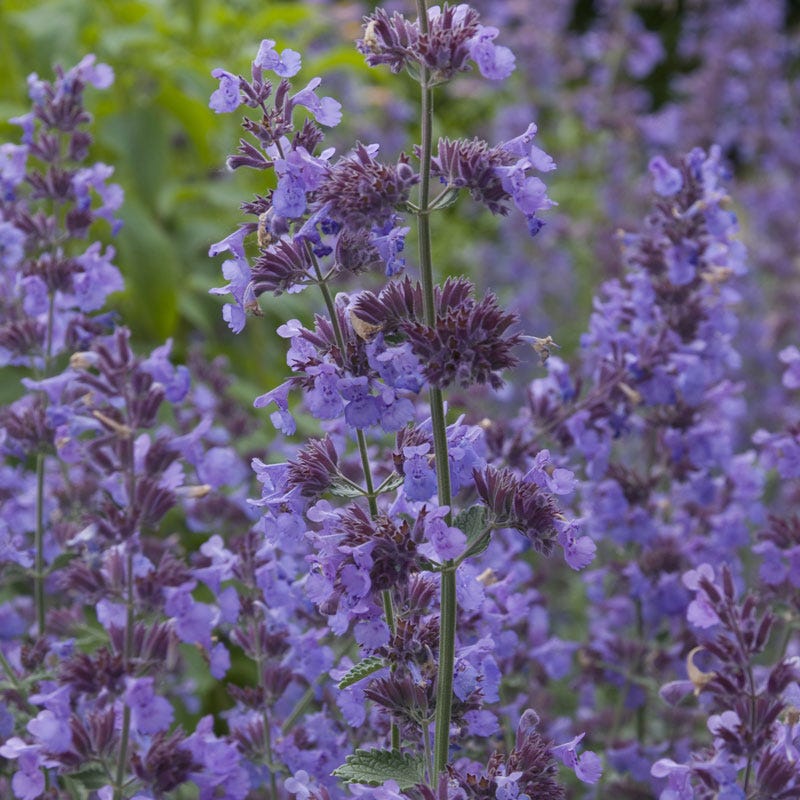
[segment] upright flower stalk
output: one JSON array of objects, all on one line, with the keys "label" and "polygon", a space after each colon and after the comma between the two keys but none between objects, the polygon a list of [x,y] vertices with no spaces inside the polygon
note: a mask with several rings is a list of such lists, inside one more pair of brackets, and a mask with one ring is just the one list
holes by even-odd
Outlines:
[{"label": "upright flower stalk", "polygon": [[[234,332],[241,331],[263,293],[295,292],[310,284],[319,286],[328,316],[318,315],[310,329],[291,319],[277,331],[290,342],[286,361],[293,374],[284,384],[255,399],[256,407],[277,406],[271,421],[286,436],[297,431],[288,400],[291,389],[302,389],[305,411],[326,423],[325,439],[311,439],[285,464],[256,463],[267,541],[278,547],[289,546],[290,537],[310,543],[314,551],[304,588],[337,636],[351,628],[362,659],[337,673],[341,694],[337,701],[350,724],[361,724],[365,712],[352,706],[351,691],[372,701],[388,718],[390,750],[373,747],[353,752],[333,774],[349,783],[373,782],[376,775],[436,787],[448,767],[452,725],[484,736],[493,713],[483,710],[483,684],[491,695],[493,660],[473,648],[456,651],[457,618],[456,569],[487,546],[492,530],[512,522],[544,552],[550,552],[557,512],[545,480],[524,482],[516,493],[527,498],[519,509],[507,507],[514,491],[511,479],[479,471],[485,466],[481,428],[462,423],[447,424],[443,394],[450,384],[502,386],[502,371],[518,363],[511,350],[524,339],[512,330],[517,316],[504,312],[491,292],[478,301],[466,277],[435,283],[430,214],[451,204],[463,188],[496,215],[521,210],[533,235],[542,227],[536,213],[550,205],[543,182],[527,173],[553,169],[552,159],[532,144],[534,124],[516,138],[493,147],[483,140],[441,140],[434,158],[433,89],[476,65],[484,77],[497,81],[510,75],[514,59],[508,49],[492,44],[498,31],[480,25],[478,13],[465,4],[430,9],[418,1],[416,22],[378,9],[364,20],[364,34],[358,45],[370,65],[387,64],[395,74],[405,68],[421,86],[421,138],[411,157],[403,153],[394,165],[379,161],[379,144],[361,144],[336,159],[332,149],[320,150],[324,128],[338,123],[342,115],[337,101],[316,95],[319,77],[293,95],[290,80],[300,69],[300,56],[265,39],[253,64],[251,80],[215,69],[220,84],[210,103],[221,114],[245,105],[262,112],[243,124],[258,146],[244,140],[228,166],[275,171],[275,187],[243,208],[258,218],[211,247],[210,254],[231,253],[222,270],[231,283],[213,292],[233,296],[222,312]],[[333,295],[331,285],[338,276],[378,268],[388,279],[382,290]],[[404,213],[415,215],[419,245],[419,282],[403,276]],[[456,512],[460,490],[478,490],[482,502]],[[289,792],[306,794],[307,773],[297,772],[284,783]],[[259,254],[250,262],[243,241],[255,232]],[[541,750],[542,764],[525,748],[527,764],[550,765],[554,754]],[[299,104],[312,114],[299,128],[292,113]],[[466,681],[454,682],[457,655]],[[385,434],[395,435],[394,451],[386,453]],[[443,185],[440,195],[430,197],[434,177]],[[472,571],[465,584],[481,592]],[[281,78],[277,88],[265,75],[271,71]],[[429,403],[417,405],[425,389]]]},{"label": "upright flower stalk", "polygon": [[[449,752],[457,612],[456,583],[455,566],[452,559],[443,561],[440,578],[439,658],[437,678],[435,731],[431,785],[437,787],[439,776],[446,768]],[[422,288],[425,324],[434,329],[437,325],[431,244],[430,203],[430,189],[433,125],[433,90],[428,67],[422,63],[419,69],[420,91],[420,175],[418,208],[416,212],[418,239],[420,277]],[[439,504],[450,509],[452,500],[443,392],[437,385],[430,385],[429,393],[434,455]],[[424,37],[429,34],[428,14],[425,0],[416,0],[420,32]],[[452,515],[449,509],[444,517],[447,526],[452,523]]]}]

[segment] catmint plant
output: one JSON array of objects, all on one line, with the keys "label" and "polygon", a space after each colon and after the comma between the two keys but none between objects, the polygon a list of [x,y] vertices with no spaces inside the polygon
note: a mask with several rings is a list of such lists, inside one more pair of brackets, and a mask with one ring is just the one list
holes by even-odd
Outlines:
[{"label": "catmint plant", "polygon": [[[272,186],[242,209],[256,218],[211,248],[210,254],[230,253],[222,269],[230,284],[214,291],[232,296],[222,313],[234,333],[259,312],[258,297],[318,286],[327,311],[308,326],[290,319],[277,332],[289,341],[287,364],[293,376],[255,400],[256,407],[275,407],[271,422],[287,437],[297,431],[291,391],[302,390],[304,411],[324,423],[326,436],[309,440],[285,463],[256,462],[266,539],[282,548],[302,541],[312,548],[309,574],[297,576],[337,636],[352,632],[362,658],[341,674],[339,705],[349,722],[363,723],[367,713],[356,705],[368,699],[384,712],[377,726],[334,774],[350,784],[384,783],[388,791],[464,791],[474,780],[452,765],[454,725],[473,738],[494,728],[483,712],[483,685],[497,665],[487,650],[472,667],[471,647],[457,638],[459,596],[481,590],[467,560],[486,549],[493,530],[516,529],[546,555],[558,541],[576,569],[587,564],[592,551],[585,536],[578,541],[553,496],[572,489],[566,470],[549,471],[546,454],[524,475],[513,475],[485,464],[482,430],[461,420],[448,425],[444,397],[450,387],[502,386],[502,373],[516,365],[523,336],[514,329],[517,315],[504,311],[492,293],[476,299],[470,280],[456,276],[437,286],[431,256],[432,214],[452,204],[464,190],[495,215],[520,211],[531,236],[543,227],[539,214],[551,205],[543,181],[533,173],[552,170],[553,160],[533,143],[537,127],[531,124],[513,139],[493,145],[481,139],[433,141],[433,96],[440,86],[475,68],[489,81],[510,75],[515,59],[467,4],[427,8],[420,2],[416,19],[378,9],[366,18],[358,47],[369,64],[408,74],[420,84],[420,141],[392,163],[381,162],[379,145],[359,143],[342,156],[322,147],[324,129],[339,122],[342,112],[334,99],[319,95],[319,77],[297,93],[289,80],[300,70],[300,55],[263,41],[248,78],[215,69],[220,85],[209,103],[216,112],[253,108],[242,127],[250,134],[227,164],[274,172]],[[538,769],[552,773],[555,757],[574,767],[578,762],[574,744],[554,748],[544,740],[531,749],[522,734],[508,767],[493,766],[482,780],[504,791],[535,791]],[[389,280],[381,290],[333,294],[337,276],[379,269]],[[413,223],[417,228],[419,281],[405,275],[404,238]],[[307,795],[322,778],[304,771],[283,779],[287,792]],[[453,684],[457,663],[475,677]],[[599,771],[593,763],[580,777],[595,781]],[[554,782],[548,796],[562,796]],[[297,106],[310,113],[301,122]]]},{"label": "catmint plant", "polygon": [[[227,166],[253,170],[263,183],[240,207],[247,219],[209,250],[223,259],[222,316],[233,334],[262,323],[266,296],[301,294],[308,311],[300,320],[286,313],[274,333],[286,345],[285,376],[244,408],[229,363],[198,342],[180,366],[181,340],[143,351],[107,299],[124,285],[107,238],[117,233],[122,193],[106,164],[90,164],[91,140],[83,90],[108,88],[114,74],[90,55],[49,82],[30,76],[31,113],[17,118],[22,141],[0,147],[0,370],[13,400],[0,410],[0,794],[21,800],[339,800],[558,800],[606,797],[699,800],[797,797],[800,738],[798,455],[800,360],[791,319],[781,312],[769,330],[749,314],[761,290],[751,276],[793,240],[744,250],[753,232],[785,224],[785,210],[732,208],[762,150],[792,165],[786,86],[775,78],[760,134],[734,100],[750,93],[749,63],[776,77],[789,61],[790,20],[771,3],[753,31],[785,49],[756,57],[738,31],[755,5],[691,4],[679,15],[685,42],[648,27],[656,17],[616,2],[596,3],[583,21],[578,4],[543,3],[533,19],[519,2],[430,6],[422,1],[369,11],[355,48],[403,98],[416,96],[418,125],[407,139],[407,100],[380,106],[404,121],[385,133],[363,109],[373,96],[343,75],[306,75],[301,54],[264,38],[246,76],[215,68],[210,109],[243,115],[244,134]],[[555,218],[550,192],[571,209],[532,118],[558,147],[559,173],[608,166],[604,208],[594,221]],[[562,267],[579,263],[583,237],[612,277],[601,282],[577,353],[552,341],[577,299]],[[516,70],[532,92],[511,91],[496,120],[462,138],[449,125],[464,97],[509,85]],[[464,219],[503,231],[499,245],[480,235],[474,249],[490,266],[470,275],[435,257],[464,233]],[[644,150],[657,142],[662,153],[649,159],[651,197],[641,224],[631,224]],[[666,91],[689,85],[696,94],[652,115],[654,70],[664,68]],[[675,105],[699,146],[677,158],[668,121]],[[701,98],[715,86],[722,147],[712,145]],[[737,75],[715,73],[716,56],[671,74],[677,52],[721,56]],[[613,239],[597,234],[611,220],[627,228]],[[512,275],[516,296],[507,308],[501,283]],[[751,385],[767,385],[762,408],[754,408]],[[589,144],[569,144],[576,119]],[[778,179],[767,169],[758,197]],[[343,127],[359,136],[340,150]],[[756,372],[752,361],[780,341]],[[570,302],[536,309],[545,296]]]},{"label": "catmint plant", "polygon": [[[220,741],[202,725],[190,736],[174,726],[176,698],[191,704],[191,687],[180,685],[180,642],[200,649],[216,679],[230,666],[226,647],[211,637],[212,626],[236,615],[230,589],[214,605],[191,597],[199,578],[214,586],[212,570],[191,571],[175,542],[160,535],[165,515],[184,500],[193,512],[203,497],[247,472],[221,426],[212,423],[217,404],[225,404],[224,387],[209,364],[203,378],[215,383],[216,397],[200,384],[170,426],[163,423],[165,404],[182,404],[191,389],[189,371],[170,362],[171,341],[144,357],[135,355],[128,331],[103,309],[108,294],[123,287],[120,273],[111,262],[114,248],[84,242],[97,219],[107,219],[115,232],[122,191],[107,182],[112,169],[101,164],[84,168],[91,141],[82,100],[85,86],[106,87],[114,76],[91,56],[69,71],[58,70],[52,85],[31,76],[29,84],[34,110],[16,121],[23,126],[23,145],[4,145],[4,265],[3,364],[30,371],[21,381],[27,393],[0,413],[0,444],[3,454],[1,557],[4,587],[0,647],[0,705],[4,718],[1,751],[9,778],[1,790],[16,798],[36,798],[48,793],[63,797],[158,798],[185,782],[213,785],[226,779],[219,769],[211,779],[199,774],[225,747],[229,780],[247,778],[235,745]],[[217,499],[217,520],[226,506],[238,508],[238,523],[247,531],[253,520],[244,499],[226,495]],[[231,429],[241,431],[241,415],[228,414]],[[213,537],[203,554],[216,552]]]}]

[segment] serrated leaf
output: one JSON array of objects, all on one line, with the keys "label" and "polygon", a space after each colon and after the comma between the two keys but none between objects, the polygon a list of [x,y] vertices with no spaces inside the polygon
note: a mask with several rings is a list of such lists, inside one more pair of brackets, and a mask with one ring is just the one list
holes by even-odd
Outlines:
[{"label": "serrated leaf", "polygon": [[461,560],[480,554],[487,548],[491,539],[491,528],[489,524],[489,513],[486,506],[474,505],[458,514],[454,520],[454,525],[464,532],[467,538],[467,546]]},{"label": "serrated leaf", "polygon": [[380,785],[390,780],[395,780],[401,790],[410,788],[419,783],[424,783],[424,759],[420,756],[414,756],[396,751],[379,750],[358,750],[346,758],[345,764],[336,769],[332,774],[346,782],[373,785]]},{"label": "serrated leaf", "polygon": [[384,666],[384,662],[382,658],[375,656],[371,656],[353,665],[341,679],[338,684],[338,689],[344,689],[362,680],[380,669]]},{"label": "serrated leaf", "polygon": [[365,496],[366,492],[356,485],[342,478],[334,477],[330,487],[330,492],[335,495],[351,499]]}]

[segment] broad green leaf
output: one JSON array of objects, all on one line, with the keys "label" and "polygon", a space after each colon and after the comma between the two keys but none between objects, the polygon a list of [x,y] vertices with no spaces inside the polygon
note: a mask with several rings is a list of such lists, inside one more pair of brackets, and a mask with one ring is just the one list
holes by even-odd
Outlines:
[{"label": "broad green leaf", "polygon": [[332,773],[347,783],[355,783],[371,785],[380,785],[390,780],[396,781],[400,789],[407,789],[424,781],[424,762],[422,757],[398,752],[399,751],[373,750],[358,750],[346,758],[346,763]]}]

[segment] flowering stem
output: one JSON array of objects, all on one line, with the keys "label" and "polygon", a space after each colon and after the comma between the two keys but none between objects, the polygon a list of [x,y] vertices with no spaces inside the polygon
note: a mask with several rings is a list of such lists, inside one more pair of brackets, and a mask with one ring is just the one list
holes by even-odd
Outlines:
[{"label": "flowering stem", "polygon": [[[366,438],[362,429],[356,429],[356,435],[359,452],[361,460],[371,518],[375,519],[378,515],[377,499],[374,487]],[[346,351],[345,344],[335,307],[329,288],[321,273],[317,259],[313,255],[309,249],[317,280],[330,318],[337,344],[343,357]],[[385,620],[391,633],[395,634],[396,626],[392,597],[390,590],[383,590],[382,598]],[[400,734],[398,726],[393,722],[391,726],[391,740],[393,749],[399,749],[400,741]]]},{"label": "flowering stem", "polygon": [[[451,560],[443,564],[441,578],[439,644],[434,751],[434,767],[430,786],[437,786],[440,773],[446,768],[449,752],[457,605],[455,566]],[[431,236],[429,216],[433,121],[433,91],[429,84],[429,71],[424,67],[420,69],[421,103],[420,190],[417,216],[420,270],[425,322],[433,328],[436,324],[436,312],[431,247]],[[439,505],[451,506],[451,490],[443,395],[439,387],[432,386],[429,393]],[[427,34],[428,27],[426,0],[416,0],[421,34]],[[449,526],[452,521],[449,510],[444,520]]]}]

